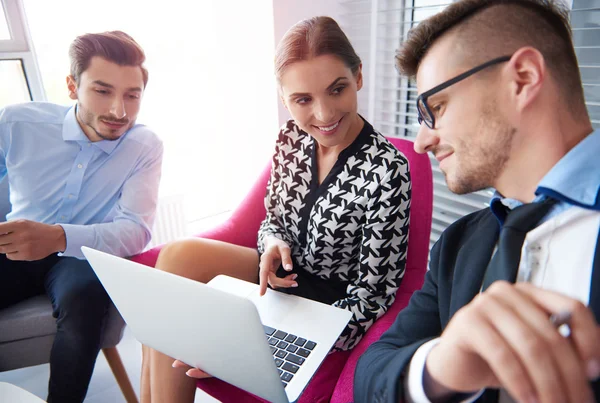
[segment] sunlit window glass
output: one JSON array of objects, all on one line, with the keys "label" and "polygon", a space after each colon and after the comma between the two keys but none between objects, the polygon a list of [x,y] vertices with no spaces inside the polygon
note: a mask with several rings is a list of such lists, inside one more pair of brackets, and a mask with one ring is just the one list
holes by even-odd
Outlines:
[{"label": "sunlit window glass", "polygon": [[4,10],[1,1],[0,3],[0,40],[6,40],[11,39],[10,32],[8,28],[7,21],[6,19]]},{"label": "sunlit window glass", "polygon": [[10,104],[25,102],[31,100],[30,95],[21,60],[0,60],[0,81],[2,89],[0,92],[0,108]]}]

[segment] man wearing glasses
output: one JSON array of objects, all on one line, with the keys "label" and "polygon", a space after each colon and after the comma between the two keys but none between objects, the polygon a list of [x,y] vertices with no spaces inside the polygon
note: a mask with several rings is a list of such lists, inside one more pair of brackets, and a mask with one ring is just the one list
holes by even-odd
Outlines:
[{"label": "man wearing glasses", "polygon": [[462,218],[447,229],[431,251],[430,267],[423,285],[390,328],[359,360],[355,376],[355,402],[514,402],[600,402],[600,242],[600,130],[594,131],[587,111],[566,9],[548,0],[460,0],[415,27],[397,54],[397,65],[403,74],[416,77],[419,94],[417,104],[420,129],[414,147],[419,153],[433,152],[452,192],[463,194],[491,187],[496,190],[489,207]]}]

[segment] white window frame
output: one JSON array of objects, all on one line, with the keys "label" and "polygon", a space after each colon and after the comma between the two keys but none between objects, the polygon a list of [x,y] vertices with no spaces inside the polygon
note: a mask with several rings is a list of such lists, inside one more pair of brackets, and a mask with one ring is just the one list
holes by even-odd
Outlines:
[{"label": "white window frame", "polygon": [[10,35],[10,39],[6,40],[0,40],[0,61],[5,60],[16,60],[21,61],[23,72],[28,88],[31,101],[46,101],[46,96],[39,68],[37,62],[28,26],[22,1],[20,0],[0,0],[4,11]]}]

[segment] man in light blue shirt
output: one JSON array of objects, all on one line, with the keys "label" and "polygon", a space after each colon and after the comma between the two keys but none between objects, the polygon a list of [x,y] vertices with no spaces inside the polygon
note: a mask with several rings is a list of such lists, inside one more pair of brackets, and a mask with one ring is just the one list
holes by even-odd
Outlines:
[{"label": "man in light blue shirt", "polygon": [[0,227],[0,309],[45,292],[51,299],[57,323],[57,332],[50,359],[50,376],[48,402],[80,402],[84,400],[100,346],[103,322],[110,300],[88,263],[84,260],[80,248],[84,245],[120,256],[130,256],[141,252],[150,240],[150,232],[155,213],[163,152],[162,143],[152,131],[136,122],[148,75],[143,65],[145,58],[143,50],[131,37],[119,31],[96,34],[86,34],[75,39],[70,48],[71,70],[67,83],[70,97],[77,101],[74,107],[66,107],[48,103],[32,103],[10,106],[0,111],[0,179],[8,180],[12,209]]}]

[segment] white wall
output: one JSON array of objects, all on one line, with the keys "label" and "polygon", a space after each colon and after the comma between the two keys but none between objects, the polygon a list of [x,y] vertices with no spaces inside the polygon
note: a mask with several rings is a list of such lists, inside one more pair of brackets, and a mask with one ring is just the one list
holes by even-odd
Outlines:
[{"label": "white wall", "polygon": [[[342,15],[343,9],[338,0],[321,0],[317,1],[297,0],[273,0],[274,24],[274,28],[275,44],[277,44],[289,28],[300,20],[316,16],[328,16],[333,18],[339,22]],[[280,125],[284,123],[290,117],[288,112],[277,97],[278,107],[278,116]]]},{"label": "white wall", "polygon": [[145,49],[150,77],[138,121],[151,127],[164,140],[165,152],[160,193],[162,198],[183,194],[189,221],[234,208],[270,158],[278,128],[276,88],[273,72],[273,13],[271,1],[234,0],[234,4],[218,0],[153,2],[144,0],[106,0],[92,12],[82,12],[82,0],[24,0],[44,82],[50,102],[70,103],[64,82],[69,68],[67,49],[74,37],[84,33],[119,29],[130,33]]}]

